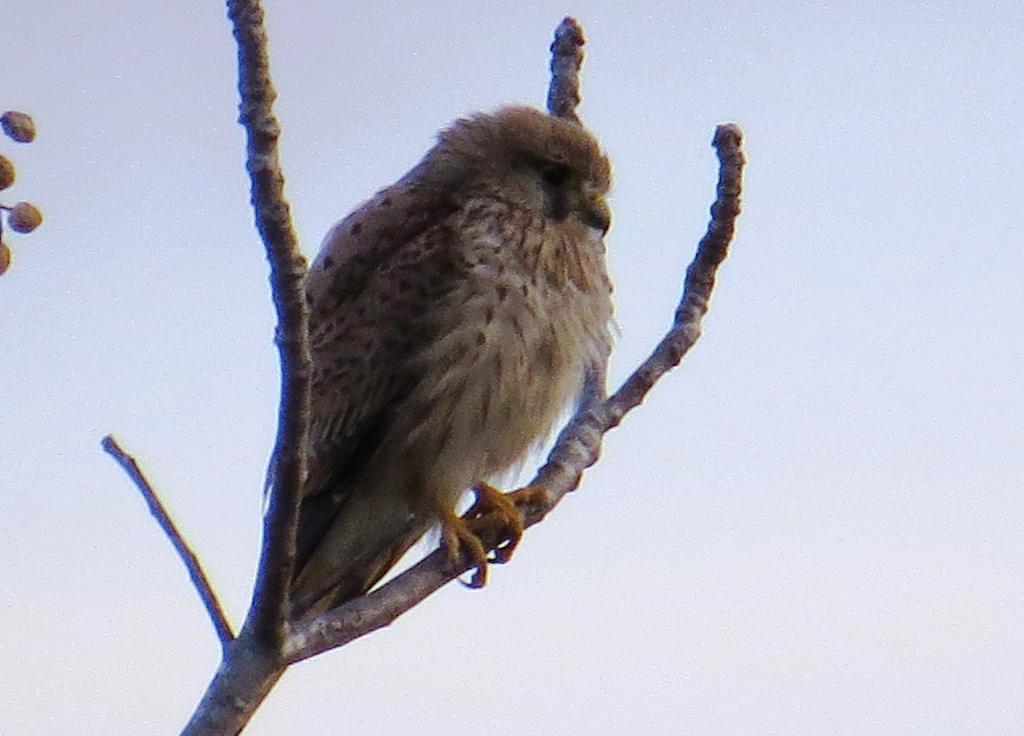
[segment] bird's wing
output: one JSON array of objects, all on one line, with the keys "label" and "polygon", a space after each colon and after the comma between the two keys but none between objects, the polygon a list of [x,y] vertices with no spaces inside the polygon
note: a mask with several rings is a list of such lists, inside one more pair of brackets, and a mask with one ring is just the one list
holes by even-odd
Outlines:
[{"label": "bird's wing", "polygon": [[458,207],[442,194],[426,195],[415,180],[407,179],[381,192],[332,229],[307,277],[306,292],[310,310],[310,338],[313,361],[309,474],[304,489],[298,536],[298,570],[312,554],[353,489],[350,481],[358,475],[389,428],[402,399],[421,379],[411,357],[436,337],[437,326],[431,323],[424,307],[445,296],[456,281],[459,268],[454,229],[449,220]]}]

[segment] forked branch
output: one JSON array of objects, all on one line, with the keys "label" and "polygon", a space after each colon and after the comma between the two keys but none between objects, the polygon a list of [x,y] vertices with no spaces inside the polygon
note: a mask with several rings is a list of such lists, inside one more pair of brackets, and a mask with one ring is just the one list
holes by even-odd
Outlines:
[{"label": "forked branch", "polygon": [[[386,625],[468,568],[451,563],[447,554],[439,550],[377,590],[321,615],[286,625],[287,591],[295,556],[295,530],[299,493],[306,471],[306,436],[308,432],[310,366],[307,311],[301,288],[305,266],[290,225],[276,151],[279,130],[270,108],[275,94],[270,84],[261,11],[257,0],[227,0],[239,47],[241,119],[248,135],[248,167],[257,222],[271,265],[271,281],[279,317],[278,340],[282,370],[282,396],[278,438],[271,470],[273,484],[256,587],[246,625],[226,651],[221,664],[184,734],[238,734],[288,665],[346,643]],[[714,141],[721,164],[716,198],[709,227],[687,272],[684,290],[672,327],[654,351],[614,395],[605,399],[591,380],[591,397],[566,427],[532,484],[543,486],[548,493],[525,511],[527,526],[540,522],[579,482],[585,469],[598,460],[603,434],[619,424],[627,412],[640,403],[657,380],[678,363],[699,337],[718,266],[726,256],[739,206],[743,158],[739,128],[727,125],[718,127]],[[578,121],[575,111],[579,98],[578,73],[582,59],[583,36],[576,21],[567,18],[559,25],[552,48],[552,80],[547,103],[551,114]],[[503,540],[483,538],[493,548]]]}]

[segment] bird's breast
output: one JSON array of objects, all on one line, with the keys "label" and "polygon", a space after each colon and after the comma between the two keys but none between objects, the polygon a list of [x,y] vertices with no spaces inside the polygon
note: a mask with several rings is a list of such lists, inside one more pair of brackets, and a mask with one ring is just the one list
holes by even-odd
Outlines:
[{"label": "bird's breast", "polygon": [[[585,366],[607,355],[611,306],[600,241],[592,239],[568,242],[557,240],[564,235],[556,230],[532,243],[529,234],[514,238],[503,232],[481,232],[466,252],[466,273],[440,310],[439,337],[417,358],[423,375],[431,377],[420,383],[413,400],[423,421],[411,429],[410,441],[435,456],[436,487],[457,493],[472,483],[506,470],[549,435],[555,422],[581,390]],[[544,234],[543,227],[528,229]]]}]

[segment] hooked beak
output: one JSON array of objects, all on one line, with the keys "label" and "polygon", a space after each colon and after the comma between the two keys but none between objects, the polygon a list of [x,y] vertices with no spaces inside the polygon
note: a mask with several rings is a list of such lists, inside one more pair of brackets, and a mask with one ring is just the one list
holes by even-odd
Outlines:
[{"label": "hooked beak", "polygon": [[583,222],[587,225],[601,230],[602,234],[607,233],[611,223],[611,212],[609,207],[603,198],[597,197],[589,200],[582,209],[581,218]]}]

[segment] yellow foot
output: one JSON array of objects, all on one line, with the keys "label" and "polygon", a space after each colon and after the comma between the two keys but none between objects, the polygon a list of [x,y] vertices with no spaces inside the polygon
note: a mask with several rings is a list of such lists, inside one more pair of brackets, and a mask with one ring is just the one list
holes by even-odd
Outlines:
[{"label": "yellow foot", "polygon": [[[479,589],[487,583],[487,563],[503,564],[509,561],[524,532],[523,516],[519,509],[523,506],[544,501],[547,495],[544,488],[528,486],[507,494],[481,481],[472,487],[477,499],[462,519],[452,514],[442,519],[442,537],[449,557],[454,563],[463,562],[463,552],[473,564],[475,569],[467,586]],[[492,557],[488,558],[487,548],[481,538],[498,540]]]},{"label": "yellow foot", "polygon": [[477,499],[465,516],[471,526],[479,535],[488,530],[493,530],[501,541],[495,549],[491,561],[501,565],[510,560],[524,532],[523,516],[519,508],[545,499],[546,491],[542,487],[528,486],[506,494],[486,483],[478,483],[473,488]]},{"label": "yellow foot", "polygon": [[487,575],[487,551],[479,537],[464,519],[457,516],[452,512],[448,512],[447,516],[443,517],[441,523],[442,541],[449,559],[454,565],[468,559],[475,569],[467,586],[477,588],[483,587],[486,583]]}]

